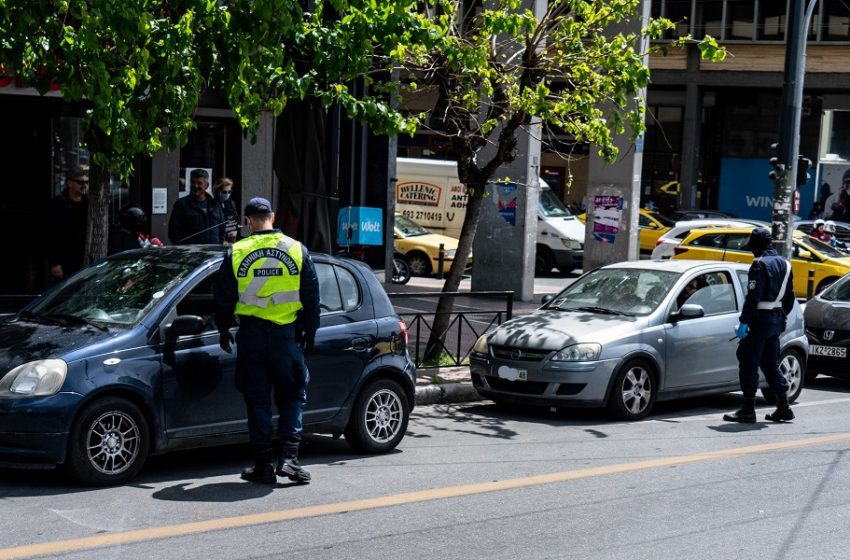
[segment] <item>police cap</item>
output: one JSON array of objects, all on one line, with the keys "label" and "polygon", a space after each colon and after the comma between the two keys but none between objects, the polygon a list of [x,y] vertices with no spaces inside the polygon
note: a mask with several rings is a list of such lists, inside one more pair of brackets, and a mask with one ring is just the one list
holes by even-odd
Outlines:
[{"label": "police cap", "polygon": [[751,233],[748,241],[745,247],[748,251],[753,249],[760,250],[764,249],[771,245],[773,239],[772,234],[769,230],[763,227],[756,227]]},{"label": "police cap", "polygon": [[268,214],[272,213],[272,205],[267,199],[260,197],[256,197],[249,200],[244,211],[245,216],[260,215]]}]

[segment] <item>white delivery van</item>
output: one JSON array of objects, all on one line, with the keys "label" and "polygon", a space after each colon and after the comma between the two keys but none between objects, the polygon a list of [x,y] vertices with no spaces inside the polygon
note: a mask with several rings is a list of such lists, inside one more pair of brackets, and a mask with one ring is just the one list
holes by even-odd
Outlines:
[{"label": "white delivery van", "polygon": [[[452,161],[405,158],[397,158],[396,211],[430,230],[455,238],[459,237],[465,215],[467,198],[464,185],[458,180],[456,162]],[[585,232],[585,225],[569,212],[554,192],[540,179],[536,263],[536,271],[540,273],[547,272],[556,267],[564,273],[582,266]]]}]

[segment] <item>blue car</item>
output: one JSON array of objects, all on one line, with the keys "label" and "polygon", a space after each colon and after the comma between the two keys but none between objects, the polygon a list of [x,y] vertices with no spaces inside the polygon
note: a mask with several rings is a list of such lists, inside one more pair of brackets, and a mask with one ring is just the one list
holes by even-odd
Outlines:
[{"label": "blue car", "polygon": [[[222,352],[214,319],[213,281],[224,255],[223,247],[183,246],[129,251],[115,255],[87,267],[0,324],[0,466],[45,467],[64,465],[80,481],[94,485],[122,484],[138,474],[148,456],[174,450],[247,441],[246,405],[234,386],[235,355]],[[404,436],[414,401],[415,369],[407,350],[407,331],[372,271],[359,262],[317,254],[313,257],[320,285],[321,323],[314,350],[307,359],[311,377],[304,419],[305,431],[344,435],[351,446],[362,452],[379,453],[394,449]]]}]

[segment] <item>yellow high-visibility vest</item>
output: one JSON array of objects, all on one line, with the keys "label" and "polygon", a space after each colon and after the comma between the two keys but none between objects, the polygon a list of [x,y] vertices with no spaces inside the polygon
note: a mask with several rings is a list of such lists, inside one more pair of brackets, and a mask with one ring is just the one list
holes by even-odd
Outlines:
[{"label": "yellow high-visibility vest", "polygon": [[297,314],[303,307],[299,297],[303,254],[301,243],[279,232],[266,234],[252,235],[235,243],[232,247],[232,264],[238,287],[238,300],[235,310],[236,315],[253,316],[279,324],[289,324],[295,321]]}]

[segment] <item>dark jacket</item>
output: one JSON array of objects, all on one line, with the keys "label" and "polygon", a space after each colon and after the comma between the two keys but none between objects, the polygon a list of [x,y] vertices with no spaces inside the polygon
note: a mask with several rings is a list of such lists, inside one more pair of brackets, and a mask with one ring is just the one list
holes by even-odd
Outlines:
[{"label": "dark jacket", "polygon": [[[316,271],[308,250],[302,244],[302,268],[299,272],[301,277],[300,282],[299,298],[303,306],[298,321],[302,336],[306,339],[313,340],[318,329],[320,312],[319,303],[319,289]],[[234,311],[238,300],[238,284],[233,270],[232,251],[229,248],[216,277],[214,289],[216,302],[215,322],[221,333],[228,332],[233,324]],[[280,230],[268,230],[253,233],[253,235],[260,235],[272,233],[280,233]]]},{"label": "dark jacket", "polygon": [[69,198],[67,189],[50,201],[45,216],[45,245],[49,268],[61,264],[65,278],[83,267],[88,217],[88,197],[84,194],[80,202],[74,202]]},{"label": "dark jacket", "polygon": [[207,193],[206,198],[207,205],[206,209],[202,209],[194,199],[191,194],[178,199],[173,206],[168,228],[168,236],[171,244],[221,244],[224,240],[224,217],[219,203]]},{"label": "dark jacket", "polygon": [[239,237],[240,217],[239,212],[235,202],[231,199],[224,201],[217,201],[221,208],[225,222],[225,239],[230,242],[234,242]]},{"label": "dark jacket", "polygon": [[[787,267],[791,266],[787,260],[778,255],[774,249],[768,249],[752,262],[748,275],[748,285],[742,312],[740,318],[740,323],[751,324],[758,311],[758,302],[771,302],[775,300],[779,292]],[[795,298],[793,287],[793,273],[789,271],[789,278],[781,302],[783,312],[787,315],[792,310]]]}]

